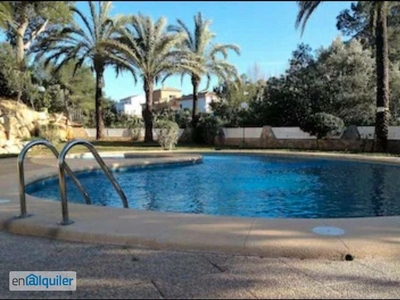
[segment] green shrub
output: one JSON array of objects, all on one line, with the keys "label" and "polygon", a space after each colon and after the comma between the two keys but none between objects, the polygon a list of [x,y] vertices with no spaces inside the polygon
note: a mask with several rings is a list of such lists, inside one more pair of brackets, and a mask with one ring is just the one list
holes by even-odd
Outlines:
[{"label": "green shrub", "polygon": [[339,134],[343,131],[344,127],[344,122],[340,118],[330,114],[324,113],[316,113],[311,115],[303,121],[300,127],[303,131],[307,132],[315,136],[319,139],[326,137],[329,134],[335,135]]},{"label": "green shrub", "polygon": [[176,111],[175,116],[175,121],[181,129],[182,128],[189,128],[192,121],[192,114],[190,110],[186,109],[180,109]]},{"label": "green shrub", "polygon": [[163,120],[167,120],[176,122],[178,124],[179,128],[189,128],[192,120],[191,115],[191,111],[187,109],[182,109],[174,110],[170,108],[164,108],[162,109],[157,111],[153,111],[153,123],[156,124],[160,121]]},{"label": "green shrub", "polygon": [[158,137],[158,142],[164,150],[172,150],[177,143],[178,142],[179,132],[179,128],[178,124],[172,121],[168,120],[159,120],[156,125],[156,126],[159,130]]},{"label": "green shrub", "polygon": [[199,120],[195,129],[194,137],[194,141],[198,143],[214,144],[214,139],[221,134],[222,128],[224,125],[224,123],[220,117],[209,114],[204,114],[200,116]]},{"label": "green shrub", "polygon": [[164,108],[162,109],[157,111],[153,111],[153,123],[156,124],[161,121],[164,120],[175,121],[175,111],[170,108]]},{"label": "green shrub", "polygon": [[131,116],[126,122],[126,126],[127,128],[130,132],[132,136],[133,140],[135,140],[135,141],[139,139],[141,134],[141,130],[144,126],[144,124],[143,119],[137,116]]},{"label": "green shrub", "polygon": [[58,125],[50,123],[47,125],[40,125],[39,130],[39,137],[43,139],[47,140],[51,143],[56,143],[60,141],[60,135],[58,127]]},{"label": "green shrub", "polygon": [[39,136],[40,138],[45,139],[52,143],[56,143],[60,141],[58,125],[50,123],[47,125],[41,125],[39,128]]}]

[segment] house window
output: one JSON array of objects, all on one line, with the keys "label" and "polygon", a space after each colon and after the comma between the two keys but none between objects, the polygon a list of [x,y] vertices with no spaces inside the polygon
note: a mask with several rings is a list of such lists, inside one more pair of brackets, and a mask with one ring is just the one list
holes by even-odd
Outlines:
[{"label": "house window", "polygon": [[181,103],[180,106],[181,110],[183,107]]}]

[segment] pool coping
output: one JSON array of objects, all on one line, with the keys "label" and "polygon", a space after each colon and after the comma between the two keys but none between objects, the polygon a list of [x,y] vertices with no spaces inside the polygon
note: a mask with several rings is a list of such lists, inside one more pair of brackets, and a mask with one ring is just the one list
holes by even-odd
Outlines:
[{"label": "pool coping", "polygon": [[[254,255],[268,257],[321,258],[338,260],[344,259],[348,253],[353,257],[398,257],[400,241],[400,216],[388,217],[355,218],[337,219],[271,219],[236,217],[228,217],[178,213],[170,213],[103,207],[69,203],[69,214],[74,223],[67,226],[56,225],[61,219],[61,206],[59,202],[49,201],[26,195],[29,214],[33,213],[32,217],[22,219],[14,218],[19,212],[18,177],[15,158],[14,168],[0,168],[0,199],[10,199],[9,203],[0,204],[0,230],[5,230],[11,233],[38,236],[71,241],[125,245],[151,249],[160,249],[225,253],[240,255]],[[114,168],[161,163],[172,163],[187,160],[194,162],[200,153],[225,153],[312,157],[400,164],[400,159],[396,157],[372,157],[355,154],[314,153],[255,150],[251,151],[235,150],[201,151],[186,151],[170,151],[128,152],[136,157],[122,161],[117,159],[105,159],[108,166]],[[58,174],[54,167],[55,159],[35,157],[28,159],[33,166],[40,166],[40,170],[30,170],[26,172],[26,184]],[[95,161],[87,160],[83,163],[81,159],[67,160],[72,170],[79,171],[98,169]],[[337,226],[345,231],[345,235],[333,236],[319,235],[314,232],[314,227]],[[142,157],[163,155],[168,157]],[[108,152],[101,152],[103,157]],[[116,153],[129,153],[125,151]]]}]

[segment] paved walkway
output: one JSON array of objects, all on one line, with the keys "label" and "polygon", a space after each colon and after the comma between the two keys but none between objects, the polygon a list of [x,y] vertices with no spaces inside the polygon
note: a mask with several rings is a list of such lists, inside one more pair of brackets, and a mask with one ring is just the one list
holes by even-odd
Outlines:
[{"label": "paved walkway", "polygon": [[[28,196],[28,212],[34,212],[34,217],[18,220],[12,219],[19,211],[16,163],[15,159],[0,159],[0,199],[11,199],[10,203],[0,204],[0,298],[251,298],[385,298],[400,299],[400,217],[384,218],[364,218],[356,220],[259,220],[159,213],[70,204],[70,214],[77,223],[64,227],[55,224],[60,218],[60,203],[44,201]],[[77,292],[9,292],[9,271],[77,271]],[[55,173],[54,161],[33,159],[27,161],[25,170],[28,181],[38,176]],[[316,235],[310,230],[317,225],[329,225],[344,228],[347,234],[339,237],[325,237]],[[70,164],[73,169],[87,169],[90,162],[75,161]],[[345,253],[356,254],[353,262],[338,259]],[[94,245],[94,241],[105,244],[109,242],[122,245]],[[16,233],[49,237],[32,237],[11,234]],[[62,241],[62,239],[87,241],[83,243]]]},{"label": "paved walkway", "polygon": [[[9,199],[8,203],[0,202],[0,229],[15,234],[21,234],[79,242],[100,242],[106,244],[137,246],[154,250],[199,251],[227,254],[258,256],[274,258],[286,257],[303,259],[318,258],[341,260],[348,254],[358,258],[383,257],[398,257],[400,241],[400,216],[389,217],[334,219],[272,219],[229,217],[172,213],[115,208],[68,203],[69,217],[76,222],[68,226],[60,226],[56,223],[61,220],[60,202],[48,201],[26,195],[28,213],[33,213],[33,217],[22,219],[14,219],[20,208],[18,186],[18,177],[15,158],[0,160],[0,199]],[[142,165],[156,163],[176,163],[184,160],[193,164],[198,156],[192,154],[167,157],[138,157],[126,159],[104,159],[110,168],[119,168],[131,165]],[[26,184],[36,179],[57,174],[56,162],[55,158],[33,158],[26,160],[25,166]],[[71,159],[67,162],[74,171],[92,169],[98,166],[94,160]],[[341,235],[318,234],[315,230],[332,226],[341,229]],[[398,164],[398,158],[388,158],[383,161],[392,160]]]},{"label": "paved walkway", "polygon": [[[349,261],[331,261],[320,259],[303,260],[208,254],[203,253],[142,250],[128,247],[73,243],[42,238],[18,236],[0,232],[0,298],[152,298],[156,299],[171,298],[243,298],[247,299],[268,298],[345,298],[371,298],[380,299],[385,298],[400,299],[400,259],[365,259]],[[73,292],[10,292],[8,288],[10,271],[61,271],[77,271],[77,290]]]}]

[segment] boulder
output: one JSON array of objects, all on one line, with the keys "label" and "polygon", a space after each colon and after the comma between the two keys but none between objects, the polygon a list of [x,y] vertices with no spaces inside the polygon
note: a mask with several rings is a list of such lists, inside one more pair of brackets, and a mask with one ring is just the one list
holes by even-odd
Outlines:
[{"label": "boulder", "polygon": [[4,147],[9,147],[7,148],[14,146],[15,142],[15,140],[9,140],[5,141],[3,148]]},{"label": "boulder", "polygon": [[31,133],[34,129],[34,123],[35,119],[33,117],[33,113],[17,112],[16,117],[21,127],[24,127],[29,133],[29,137]]},{"label": "boulder", "polygon": [[89,136],[85,129],[83,127],[79,127],[75,126],[73,127],[72,128],[72,138],[78,138],[87,139]]},{"label": "boulder", "polygon": [[19,135],[20,134],[19,138],[23,139],[26,138],[30,138],[31,136],[31,134],[27,127],[21,127],[19,131],[20,131]]},{"label": "boulder", "polygon": [[73,129],[71,126],[68,126],[67,129],[67,133],[66,137],[67,141],[69,141],[73,139],[74,138],[74,134]]},{"label": "boulder", "polygon": [[41,126],[48,126],[53,123],[56,130],[47,132],[50,136],[58,136],[65,141],[73,138],[73,134],[72,129],[67,125],[70,123],[63,113],[57,114],[49,114],[45,111],[39,112],[34,111],[24,104],[11,100],[0,99],[0,147],[4,146],[6,141],[16,141],[12,146],[7,143],[7,150],[16,146],[17,144],[17,140],[24,139],[28,139],[33,136],[37,136],[40,132]]},{"label": "boulder", "polygon": [[16,118],[8,115],[4,115],[5,122],[4,125],[5,132],[8,133],[9,137],[9,139],[14,139],[17,137],[18,133],[18,129],[17,122]]},{"label": "boulder", "polygon": [[19,154],[21,149],[20,148],[18,145],[15,144],[11,146],[6,146],[2,149],[4,149],[8,152],[6,153],[15,154]]},{"label": "boulder", "polygon": [[67,131],[65,130],[59,129],[58,132],[59,139],[64,142],[67,141]]}]

